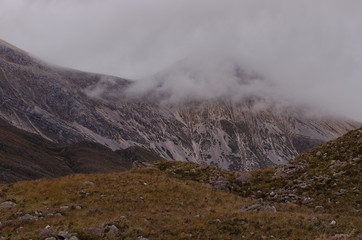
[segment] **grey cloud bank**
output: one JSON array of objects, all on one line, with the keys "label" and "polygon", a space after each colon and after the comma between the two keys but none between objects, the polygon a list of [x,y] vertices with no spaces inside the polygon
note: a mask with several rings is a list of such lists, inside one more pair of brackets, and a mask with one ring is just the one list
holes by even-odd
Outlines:
[{"label": "grey cloud bank", "polygon": [[[315,105],[319,108],[362,121],[362,31],[362,1],[356,0],[341,1],[333,0],[239,0],[227,0],[223,1],[211,0],[140,0],[100,1],[62,0],[0,0],[0,38],[28,51],[41,59],[65,66],[93,72],[98,72],[138,80],[133,92],[143,92],[162,83],[162,90],[172,92],[172,99],[180,99],[191,96],[199,96],[205,98],[224,96],[244,96],[248,94],[270,95],[309,105]],[[255,73],[263,78],[240,86],[234,70],[239,67],[250,73]]]}]

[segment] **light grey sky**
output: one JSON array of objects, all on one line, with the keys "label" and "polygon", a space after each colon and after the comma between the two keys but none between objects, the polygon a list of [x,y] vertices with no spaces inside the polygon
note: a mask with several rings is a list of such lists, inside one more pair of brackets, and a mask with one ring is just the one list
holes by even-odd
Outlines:
[{"label": "light grey sky", "polygon": [[[362,1],[356,0],[146,0],[0,0],[0,38],[25,50],[44,60],[64,66],[92,72],[96,72],[134,79],[142,79],[136,91],[147,89],[155,84],[155,77],[148,78],[157,72],[166,78],[164,88],[174,93],[176,99],[186,95],[199,95],[203,97],[248,94],[255,92],[279,96],[293,101],[316,106],[322,109],[362,121]],[[239,87],[231,71],[235,65],[249,71],[258,73],[268,80],[268,85],[258,82],[246,87]]]}]

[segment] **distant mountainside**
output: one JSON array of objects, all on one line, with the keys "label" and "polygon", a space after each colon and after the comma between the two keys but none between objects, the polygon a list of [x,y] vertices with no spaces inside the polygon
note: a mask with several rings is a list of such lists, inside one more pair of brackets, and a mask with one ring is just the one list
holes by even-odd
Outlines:
[{"label": "distant mountainside", "polygon": [[134,161],[151,161],[161,159],[155,155],[139,148],[130,148],[114,152],[110,149],[98,143],[86,142],[80,142],[72,145],[66,146],[51,142],[38,135],[30,133],[12,126],[0,119],[0,184],[5,183],[49,177],[58,177],[78,173],[106,173],[123,171],[128,170],[132,167]]},{"label": "distant mountainside", "polygon": [[[76,71],[48,65],[32,57],[23,51],[5,42],[0,41],[0,117],[14,126],[39,135],[52,142],[71,144],[81,141],[92,141],[109,147],[115,150],[120,148],[124,149],[133,146],[140,146],[168,159],[205,163],[232,170],[244,170],[268,167],[272,165],[286,163],[301,152],[340,135],[359,126],[359,123],[344,119],[333,119],[329,117],[314,117],[305,109],[278,108],[273,102],[264,103],[262,99],[252,98],[237,103],[225,100],[201,101],[178,105],[160,104],[157,100],[158,96],[128,97],[125,92],[134,82],[120,78]],[[259,103],[268,105],[261,110],[256,110]]]}]

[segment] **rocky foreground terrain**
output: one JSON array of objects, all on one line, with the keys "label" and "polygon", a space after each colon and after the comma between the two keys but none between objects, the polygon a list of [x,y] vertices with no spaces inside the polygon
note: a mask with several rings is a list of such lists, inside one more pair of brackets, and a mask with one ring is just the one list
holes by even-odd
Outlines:
[{"label": "rocky foreground terrain", "polygon": [[45,239],[49,240],[66,239],[144,239],[273,239],[362,239],[361,188],[362,150],[362,127],[299,156],[287,165],[279,166],[247,172],[233,172],[202,164],[175,161],[135,162],[133,170],[121,173],[101,174],[77,174],[55,179],[45,179],[21,182],[0,186],[0,239]]},{"label": "rocky foreground terrain", "polygon": [[[263,168],[288,162],[302,152],[341,135],[351,129],[357,128],[361,124],[348,120],[314,115],[307,109],[295,107],[278,107],[276,103],[263,99],[251,97],[237,102],[225,99],[217,99],[205,101],[195,101],[184,104],[167,104],[162,101],[162,95],[154,95],[158,89],[150,89],[147,96],[142,95],[130,96],[127,91],[135,82],[115,77],[83,72],[51,66],[32,57],[27,53],[5,42],[0,40],[0,118],[16,127],[38,135],[50,142],[62,144],[74,144],[81,141],[89,141],[98,143],[115,150],[136,146],[144,148],[168,159],[201,163],[237,171]],[[248,84],[251,80],[247,76],[239,75],[241,84]]]}]

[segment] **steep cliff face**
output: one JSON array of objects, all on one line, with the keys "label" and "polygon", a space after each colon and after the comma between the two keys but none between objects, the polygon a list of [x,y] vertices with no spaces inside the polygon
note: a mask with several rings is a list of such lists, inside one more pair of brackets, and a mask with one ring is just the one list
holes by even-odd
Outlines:
[{"label": "steep cliff face", "polygon": [[260,168],[287,162],[300,152],[327,140],[334,138],[361,124],[355,122],[328,118],[310,117],[301,110],[281,109],[268,102],[263,109],[256,109],[262,99],[251,99],[240,102],[233,102],[225,100],[202,101],[179,105],[158,104],[157,101],[150,100],[150,96],[131,98],[123,94],[128,87],[132,85],[132,81],[114,77],[81,72],[47,65],[31,57],[26,53],[4,42],[0,42],[0,117],[15,126],[30,132],[36,133],[53,142],[70,143],[86,140],[97,142],[115,149],[137,145],[153,151],[165,158],[207,163],[228,169],[237,170]]}]

